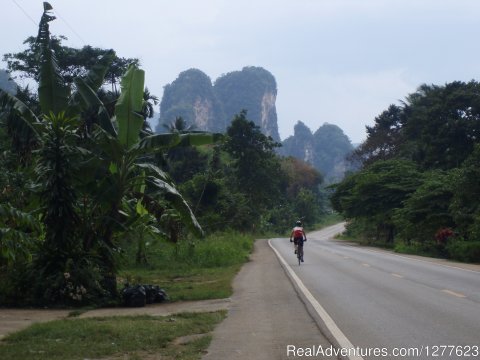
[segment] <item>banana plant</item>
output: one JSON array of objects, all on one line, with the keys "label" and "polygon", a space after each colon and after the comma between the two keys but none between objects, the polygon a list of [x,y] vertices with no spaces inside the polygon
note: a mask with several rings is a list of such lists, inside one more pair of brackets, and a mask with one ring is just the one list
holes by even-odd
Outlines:
[{"label": "banana plant", "polygon": [[[37,42],[39,50],[40,72],[38,95],[42,114],[37,116],[24,104],[13,96],[7,95],[16,115],[30,127],[42,150],[37,153],[45,153],[52,144],[45,141],[56,127],[48,123],[60,119],[70,127],[61,127],[62,136],[69,139],[75,128],[72,124],[80,124],[83,115],[87,109],[97,109],[96,117],[98,121],[94,131],[83,138],[79,137],[76,146],[81,155],[75,167],[80,175],[72,178],[71,189],[76,195],[72,198],[72,204],[66,204],[78,217],[69,226],[77,240],[72,242],[72,247],[82,243],[83,251],[88,254],[95,251],[103,263],[102,267],[108,276],[114,276],[116,269],[114,254],[116,249],[115,238],[125,232],[129,222],[135,216],[125,204],[134,200],[158,220],[169,209],[174,209],[188,229],[198,236],[204,235],[202,229],[189,206],[166,173],[148,161],[150,154],[165,151],[174,146],[203,145],[219,141],[223,135],[198,132],[192,133],[156,134],[140,137],[144,119],[142,115],[145,73],[135,65],[130,66],[121,81],[121,93],[115,107],[115,115],[111,117],[96,93],[114,56],[113,51],[106,54],[85,76],[74,80],[75,92],[67,87],[60,74],[54,51],[50,46],[49,23],[56,18],[51,14],[52,6],[44,2],[44,12],[40,21]],[[43,224],[47,233],[61,227],[53,221],[51,209],[47,209],[43,219],[49,219],[49,224]],[[39,177],[39,186],[46,188],[41,182]],[[68,234],[62,234],[61,238],[66,238]],[[42,196],[49,196],[44,191]],[[44,204],[49,201],[39,201]]]},{"label": "banana plant", "polygon": [[139,174],[146,174],[142,181],[148,186],[145,194],[159,202],[166,200],[180,215],[183,223],[197,236],[202,236],[203,232],[190,207],[176,188],[168,175],[161,169],[146,161],[145,155],[163,151],[175,146],[186,146],[210,144],[219,141],[224,137],[220,134],[214,134],[202,132],[179,134],[154,134],[144,137],[140,137],[144,119],[142,114],[145,72],[132,63],[122,78],[121,83],[121,94],[116,104],[114,118],[109,120],[107,110],[101,106],[101,101],[82,80],[76,81],[77,87],[85,102],[90,106],[99,106],[100,130],[97,134],[97,144],[100,151],[98,157],[110,162],[102,166],[109,171],[107,176],[101,181],[109,183],[101,195],[109,197],[108,203],[112,205],[112,211],[108,217],[112,220],[112,224],[118,222],[121,216],[118,212],[123,198],[127,193],[139,195],[134,189],[140,178]]}]

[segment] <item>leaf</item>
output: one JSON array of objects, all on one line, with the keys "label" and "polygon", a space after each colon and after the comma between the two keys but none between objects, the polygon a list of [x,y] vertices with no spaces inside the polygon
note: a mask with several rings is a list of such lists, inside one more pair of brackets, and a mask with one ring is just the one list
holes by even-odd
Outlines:
[{"label": "leaf", "polygon": [[139,141],[139,133],[142,128],[144,120],[141,114],[143,102],[144,80],[145,75],[143,70],[138,69],[133,63],[122,78],[121,83],[121,93],[115,107],[115,113],[118,124],[118,136],[120,143],[130,148]]},{"label": "leaf", "polygon": [[114,175],[118,173],[118,167],[116,163],[112,162],[111,162],[109,166],[109,172]]},{"label": "leaf", "polygon": [[144,137],[135,145],[135,148],[141,150],[146,150],[150,152],[153,152],[171,148],[178,144],[180,141],[180,137],[178,133],[173,134],[156,134]]},{"label": "leaf", "polygon": [[198,222],[190,207],[183,197],[176,188],[164,181],[155,177],[148,177],[148,183],[157,189],[158,193],[164,197],[180,215],[183,223],[185,223],[190,230],[197,236],[205,236],[202,228]]},{"label": "leaf", "polygon": [[105,77],[110,67],[114,60],[116,55],[114,50],[108,50],[89,71],[83,79],[87,85],[95,91],[97,91],[102,85],[105,79]]},{"label": "leaf", "polygon": [[82,95],[80,90],[78,87],[78,82],[81,82],[84,87],[88,86],[95,95],[98,90],[102,85],[105,79],[106,74],[114,59],[116,53],[112,50],[108,50],[89,71],[86,76],[73,79],[78,89],[72,95],[69,101],[69,110],[71,109],[77,112],[81,112],[78,110],[83,110],[87,107],[97,104],[97,102],[88,101],[85,97],[85,94]]},{"label": "leaf", "polygon": [[170,179],[169,175],[158,167],[152,164],[148,163],[139,163],[141,164],[137,164],[137,166],[152,173],[154,177],[155,176],[165,181],[170,181]]},{"label": "leaf", "polygon": [[148,210],[144,207],[141,201],[142,200],[138,200],[136,206],[136,211],[138,215],[142,216],[147,215],[149,214]]},{"label": "leaf", "polygon": [[39,137],[35,124],[39,123],[38,119],[28,106],[27,107],[24,103],[14,96],[7,93],[0,89],[0,97],[5,97],[9,101],[13,102],[13,108],[19,113],[20,117],[25,123],[25,124],[31,128],[37,138]]},{"label": "leaf", "polygon": [[36,42],[40,47],[40,63],[39,86],[38,91],[40,106],[43,113],[48,115],[51,111],[56,114],[66,110],[68,104],[69,90],[62,77],[60,71],[55,55],[50,45],[50,41],[49,22],[56,18],[48,13],[52,8],[49,3],[44,3],[44,11],[39,26],[39,30]]},{"label": "leaf", "polygon": [[135,148],[147,150],[151,152],[159,151],[172,148],[178,146],[182,147],[191,146],[197,146],[213,144],[224,140],[224,135],[219,133],[199,132],[193,132],[182,134],[177,133],[161,134],[155,134],[142,138],[136,146]]},{"label": "leaf", "polygon": [[99,109],[98,113],[100,126],[108,133],[116,138],[117,133],[113,125],[110,117],[107,110],[102,102],[92,88],[87,84],[86,80],[77,77],[74,81],[77,87],[78,93],[88,107],[98,107]]}]

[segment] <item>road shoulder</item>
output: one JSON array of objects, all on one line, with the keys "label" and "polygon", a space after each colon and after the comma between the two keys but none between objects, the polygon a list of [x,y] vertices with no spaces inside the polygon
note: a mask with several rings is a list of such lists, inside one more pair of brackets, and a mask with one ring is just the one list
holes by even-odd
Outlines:
[{"label": "road shoulder", "polygon": [[300,299],[275,254],[269,246],[267,240],[257,240],[250,261],[243,266],[233,283],[234,292],[231,298],[231,305],[227,318],[214,330],[213,339],[203,360],[238,359],[290,359],[294,357],[293,349],[301,349],[305,351],[316,351],[320,348],[325,349],[330,348],[330,344],[320,331],[316,323],[309,314],[304,304]]}]

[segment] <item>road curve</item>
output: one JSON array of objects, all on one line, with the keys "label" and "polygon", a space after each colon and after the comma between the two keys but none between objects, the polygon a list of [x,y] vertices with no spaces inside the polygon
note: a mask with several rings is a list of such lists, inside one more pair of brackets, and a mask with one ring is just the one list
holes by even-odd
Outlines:
[{"label": "road curve", "polygon": [[[390,252],[366,248],[335,240],[333,236],[343,230],[343,223],[319,231],[310,233],[305,248],[305,263],[298,267],[292,246],[287,239],[272,239],[271,244],[281,255],[353,345],[363,349],[363,359],[394,358],[392,351],[402,352],[402,359],[436,359],[480,358],[480,354],[475,351],[480,345],[480,267],[463,268],[453,263],[430,261],[416,257],[402,256]],[[384,351],[375,353],[375,348]]]}]

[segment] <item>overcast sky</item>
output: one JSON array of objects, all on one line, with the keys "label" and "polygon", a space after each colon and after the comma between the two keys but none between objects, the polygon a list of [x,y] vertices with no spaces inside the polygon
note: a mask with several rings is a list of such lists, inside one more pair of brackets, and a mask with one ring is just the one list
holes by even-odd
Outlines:
[{"label": "overcast sky", "polygon": [[[355,144],[365,139],[365,125],[373,124],[374,118],[391,104],[397,104],[423,83],[441,85],[456,80],[477,80],[480,73],[480,1],[475,0],[137,0],[51,0],[57,20],[51,23],[51,34],[68,36],[67,46],[76,47],[87,45],[114,49],[120,57],[138,57],[146,74],[146,84],[152,93],[161,97],[165,85],[175,80],[179,73],[190,68],[199,68],[213,80],[222,74],[241,69],[245,66],[260,66],[271,72],[276,79],[278,91],[276,103],[280,136],[282,140],[291,135],[296,122],[302,120],[313,132],[326,122],[338,125]],[[42,0],[3,0],[0,25],[1,53],[24,51],[23,40],[36,33],[43,10]]]}]

